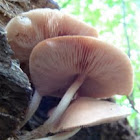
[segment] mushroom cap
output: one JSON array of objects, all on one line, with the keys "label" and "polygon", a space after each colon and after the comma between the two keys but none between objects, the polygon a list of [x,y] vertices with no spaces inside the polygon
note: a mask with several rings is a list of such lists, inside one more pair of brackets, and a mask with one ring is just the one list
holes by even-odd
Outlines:
[{"label": "mushroom cap", "polygon": [[92,37],[76,36],[65,36],[61,37],[58,37],[45,40],[38,44],[33,50],[30,57],[30,64],[29,62],[31,77],[32,81],[35,86],[37,90],[41,95],[45,95],[56,96],[62,97],[68,88],[79,75],[85,75],[85,79],[78,91],[78,96],[83,96],[99,98],[104,97],[109,97],[116,94],[121,94],[119,95],[125,94],[127,95],[131,93],[132,88],[133,84],[133,73],[131,65],[129,59],[126,54],[119,49],[100,40]]},{"label": "mushroom cap", "polygon": [[30,54],[34,46],[38,44],[41,41],[45,39],[54,37],[58,36],[71,35],[78,35],[93,36],[97,37],[97,31],[92,27],[86,24],[67,14],[65,14],[57,10],[47,9],[48,8],[44,9],[35,9],[28,12],[23,13],[18,16],[17,16],[10,21],[6,27],[7,35],[9,43],[14,51],[15,53],[15,57],[19,59],[21,63],[27,63],[29,59]]},{"label": "mushroom cap", "polygon": [[128,115],[130,114],[130,109],[124,106],[120,106],[114,103],[107,101],[97,100],[87,97],[80,97],[80,98],[73,101],[64,113],[60,119],[60,120],[55,126],[54,130],[60,131],[67,131],[76,128],[82,127],[86,127],[98,125],[106,123],[109,123],[124,118]]}]

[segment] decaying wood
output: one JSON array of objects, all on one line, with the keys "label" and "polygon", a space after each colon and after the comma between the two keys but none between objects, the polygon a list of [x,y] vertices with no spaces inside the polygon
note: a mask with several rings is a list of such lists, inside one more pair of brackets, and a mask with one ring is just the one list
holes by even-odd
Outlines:
[{"label": "decaying wood", "polygon": [[23,12],[26,11],[33,9],[40,8],[46,8],[44,7],[54,9],[59,9],[59,7],[57,3],[52,0],[0,0],[0,26],[4,28],[7,23],[10,19]]},{"label": "decaying wood", "polygon": [[17,128],[20,122],[23,121],[23,120],[25,116],[25,111],[26,111],[29,104],[29,100],[32,92],[31,86],[29,82],[28,78],[25,73],[21,70],[19,65],[16,60],[12,60],[11,57],[13,54],[13,52],[7,42],[6,33],[1,27],[0,29],[0,140],[4,140],[8,137],[14,135],[14,132]]}]

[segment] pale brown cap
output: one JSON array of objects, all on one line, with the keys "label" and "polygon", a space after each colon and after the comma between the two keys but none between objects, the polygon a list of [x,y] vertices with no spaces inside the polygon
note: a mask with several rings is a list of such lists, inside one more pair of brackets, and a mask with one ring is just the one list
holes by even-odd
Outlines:
[{"label": "pale brown cap", "polygon": [[98,39],[92,37],[76,36],[67,36],[63,37],[58,37],[50,39],[45,40],[38,44],[33,50],[31,54],[30,61],[30,71],[32,80],[38,92],[42,95],[58,96],[62,97],[63,95],[70,86],[77,76],[81,75],[85,75],[85,80],[81,86],[78,91],[78,96],[86,96],[98,98],[105,97],[109,97],[119,93],[121,95],[125,94],[127,95],[131,93],[133,84],[133,73],[131,64],[127,55],[117,48]]},{"label": "pale brown cap", "polygon": [[15,57],[19,59],[21,62],[27,63],[28,60],[31,52],[34,46],[41,41],[45,39],[54,37],[58,36],[71,35],[78,35],[93,36],[97,37],[97,31],[92,27],[86,24],[67,14],[65,14],[57,10],[47,9],[48,8],[44,9],[35,9],[28,12],[23,13],[16,17],[11,20],[6,27],[7,35],[9,43],[14,51],[15,53]]},{"label": "pale brown cap", "polygon": [[95,100],[91,98],[84,97],[80,97],[80,98],[72,102],[60,119],[59,123],[56,124],[54,129],[60,132],[61,131],[67,131],[75,128],[82,127],[86,127],[93,126],[101,124],[108,123],[124,118],[128,115],[130,114],[130,109],[124,106],[120,106],[114,103],[106,101],[99,100]]}]

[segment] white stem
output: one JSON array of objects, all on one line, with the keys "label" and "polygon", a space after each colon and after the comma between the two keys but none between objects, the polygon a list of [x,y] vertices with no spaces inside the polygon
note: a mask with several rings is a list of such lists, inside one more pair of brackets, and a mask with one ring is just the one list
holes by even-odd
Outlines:
[{"label": "white stem", "polygon": [[50,132],[55,132],[58,130],[55,130],[55,123],[57,123],[57,122],[60,118],[69,105],[74,96],[76,92],[83,83],[83,82],[85,78],[85,76],[81,75],[82,76],[78,76],[78,77],[74,82],[69,88],[66,92],[64,96],[63,97],[54,111],[48,120],[43,124],[44,128],[46,128],[50,130]]},{"label": "white stem", "polygon": [[39,105],[41,101],[42,97],[37,91],[36,89],[32,99],[28,109],[27,113],[25,117],[25,120],[21,123],[20,128],[22,128],[33,115],[38,108]]},{"label": "white stem", "polygon": [[68,132],[62,132],[53,136],[48,137],[44,138],[36,139],[34,140],[66,140],[76,134],[80,129],[81,128],[77,128],[73,130]]},{"label": "white stem", "polygon": [[56,108],[53,112],[49,119],[46,121],[45,122],[45,123],[36,129],[30,132],[30,136],[31,134],[34,139],[37,136],[41,137],[44,136],[50,132],[54,133],[60,131],[55,128],[57,123],[62,115],[69,105],[74,96],[76,92],[83,83],[85,78],[85,76],[84,75],[80,75],[69,88],[66,92],[62,99],[61,100]]}]

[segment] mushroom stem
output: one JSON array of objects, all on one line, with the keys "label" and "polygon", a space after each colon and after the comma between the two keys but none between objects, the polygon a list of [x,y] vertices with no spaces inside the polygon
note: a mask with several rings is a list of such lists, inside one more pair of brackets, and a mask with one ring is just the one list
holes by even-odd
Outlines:
[{"label": "mushroom stem", "polygon": [[57,134],[53,136],[50,136],[45,138],[35,139],[36,140],[66,140],[76,134],[80,129],[81,128],[77,128],[73,130],[68,132],[62,132]]},{"label": "mushroom stem", "polygon": [[36,89],[35,92],[33,96],[32,100],[29,106],[27,113],[25,117],[25,120],[21,123],[20,128],[22,128],[33,115],[37,109],[41,101],[42,97],[37,91]]},{"label": "mushroom stem", "polygon": [[55,132],[58,131],[54,129],[56,128],[54,128],[56,123],[57,123],[60,118],[69,105],[75,94],[79,88],[83,83],[85,79],[85,76],[83,75],[78,76],[77,78],[68,89],[63,97],[54,111],[50,117],[43,125],[43,126],[45,129],[49,129],[50,132]]},{"label": "mushroom stem", "polygon": [[50,117],[46,122],[45,120],[45,123],[36,129],[32,131],[31,132],[30,134],[34,137],[38,136],[36,135],[43,136],[44,136],[50,132],[54,133],[58,131],[55,128],[55,126],[64,112],[66,110],[74,96],[76,92],[83,83],[85,79],[85,75],[81,75],[77,77],[77,78],[68,89],[63,97],[56,108],[53,112]]}]

